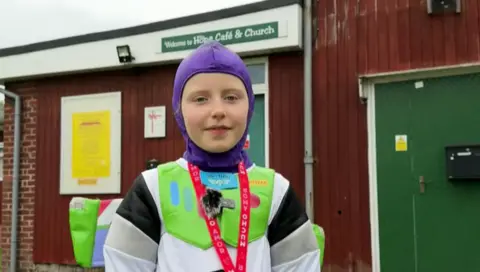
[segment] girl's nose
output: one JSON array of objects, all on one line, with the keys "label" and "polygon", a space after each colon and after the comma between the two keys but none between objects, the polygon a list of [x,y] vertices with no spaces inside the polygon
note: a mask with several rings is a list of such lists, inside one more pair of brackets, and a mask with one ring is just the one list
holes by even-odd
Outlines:
[{"label": "girl's nose", "polygon": [[213,103],[212,116],[215,119],[222,119],[224,118],[226,114],[224,104],[219,101],[215,101],[217,102]]},{"label": "girl's nose", "polygon": [[225,116],[226,115],[224,110],[219,108],[220,109],[216,109],[212,111],[212,117],[215,119],[223,119]]}]

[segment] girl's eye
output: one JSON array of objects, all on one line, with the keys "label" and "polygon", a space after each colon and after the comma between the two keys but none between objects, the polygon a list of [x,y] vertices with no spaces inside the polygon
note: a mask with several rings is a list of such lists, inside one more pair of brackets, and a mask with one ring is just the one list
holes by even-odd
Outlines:
[{"label": "girl's eye", "polygon": [[207,100],[207,98],[205,97],[197,97],[193,100],[197,103],[205,103]]},{"label": "girl's eye", "polygon": [[229,95],[224,98],[228,101],[230,101],[232,102],[238,99],[238,97],[234,95]]}]

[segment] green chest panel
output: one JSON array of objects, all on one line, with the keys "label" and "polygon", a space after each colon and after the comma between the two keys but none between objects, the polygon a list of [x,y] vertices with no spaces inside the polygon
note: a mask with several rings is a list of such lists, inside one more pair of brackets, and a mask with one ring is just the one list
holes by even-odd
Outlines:
[{"label": "green chest panel", "polygon": [[[211,239],[204,218],[200,216],[201,207],[197,202],[194,188],[188,171],[180,166],[175,162],[163,164],[158,167],[160,203],[160,207],[163,219],[163,225],[166,232],[175,237],[199,248],[207,249],[212,246]],[[251,217],[249,229],[249,243],[263,237],[268,227],[268,221],[272,199],[274,179],[275,174],[274,170],[260,167],[255,167],[248,172],[250,184],[251,198]],[[234,200],[235,204],[235,209],[224,209],[221,216],[218,220],[222,238],[226,244],[237,247],[240,218],[240,193],[239,188],[235,189],[221,190],[223,197]]]}]

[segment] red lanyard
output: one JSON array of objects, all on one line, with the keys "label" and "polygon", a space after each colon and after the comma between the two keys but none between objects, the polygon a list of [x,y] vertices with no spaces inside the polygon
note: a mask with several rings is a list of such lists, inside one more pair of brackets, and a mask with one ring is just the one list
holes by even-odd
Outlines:
[{"label": "red lanyard", "polygon": [[[220,231],[217,220],[214,218],[211,219],[206,216],[204,216],[213,245],[222,264],[223,268],[225,272],[246,271],[247,250],[248,244],[248,234],[250,219],[250,194],[249,181],[243,161],[238,166],[239,181],[241,196],[241,208],[239,230],[236,264],[236,271],[225,244],[221,238]],[[201,199],[205,193],[206,190],[200,179],[200,173],[198,167],[189,163],[188,166],[190,175],[195,189],[198,205],[201,205]]]}]

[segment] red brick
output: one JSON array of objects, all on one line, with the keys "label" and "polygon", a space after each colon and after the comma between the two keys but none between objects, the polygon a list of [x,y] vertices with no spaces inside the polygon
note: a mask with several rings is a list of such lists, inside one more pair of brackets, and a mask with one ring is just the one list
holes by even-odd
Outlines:
[{"label": "red brick", "polygon": [[[21,122],[22,130],[22,140],[20,162],[20,183],[21,191],[19,196],[18,233],[17,271],[21,272],[26,271],[75,271],[96,272],[103,271],[103,269],[82,269],[75,266],[36,264],[33,263],[34,226],[35,204],[35,185],[36,141],[37,102],[34,85],[17,92],[22,96],[22,118]],[[2,199],[2,220],[0,246],[2,249],[2,266],[4,271],[8,270],[10,258],[10,247],[12,200],[13,149],[14,113],[12,105],[7,104],[5,107],[4,142],[4,173]]]},{"label": "red brick", "polygon": [[[18,258],[17,271],[34,271],[34,266],[32,260],[34,229],[35,178],[35,171],[36,121],[37,103],[36,96],[30,88],[27,96],[22,96],[22,118],[21,123],[22,139],[20,165],[20,186],[18,224],[19,222],[18,235],[18,249],[17,256]],[[2,265],[5,271],[8,268],[10,259],[11,214],[12,210],[11,201],[12,197],[13,151],[14,113],[13,106],[6,103],[5,108],[4,143],[4,174],[2,198],[2,221],[0,245],[2,249]]]}]

